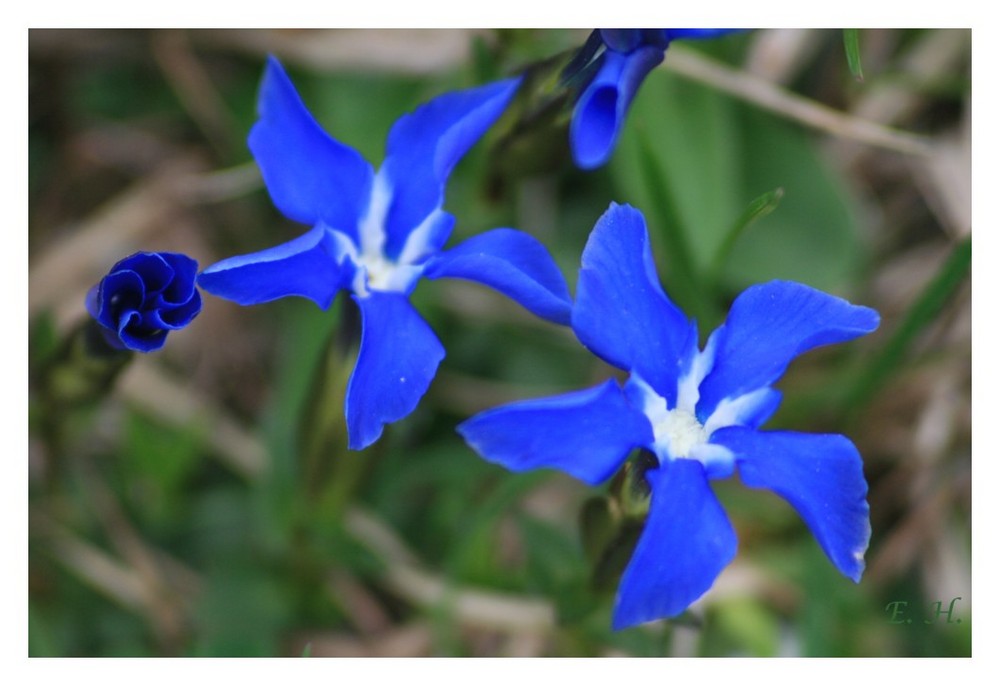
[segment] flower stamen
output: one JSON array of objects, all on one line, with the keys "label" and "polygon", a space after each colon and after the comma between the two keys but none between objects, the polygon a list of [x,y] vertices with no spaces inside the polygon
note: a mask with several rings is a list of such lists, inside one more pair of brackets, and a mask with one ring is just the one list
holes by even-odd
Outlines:
[{"label": "flower stamen", "polygon": [[653,425],[655,443],[666,448],[672,458],[688,458],[694,448],[707,442],[709,434],[692,413],[681,409],[674,409],[666,413],[665,417]]}]

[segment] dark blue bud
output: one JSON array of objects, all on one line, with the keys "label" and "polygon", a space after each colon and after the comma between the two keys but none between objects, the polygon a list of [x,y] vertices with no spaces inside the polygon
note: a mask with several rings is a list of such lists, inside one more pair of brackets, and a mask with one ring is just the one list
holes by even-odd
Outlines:
[{"label": "dark blue bud", "polygon": [[88,311],[104,330],[105,337],[111,346],[147,353],[163,347],[169,330],[181,329],[191,322],[201,309],[201,297],[194,284],[198,266],[195,260],[183,254],[163,252],[156,253],[138,252],[116,263],[105,277],[89,291],[86,301]]}]

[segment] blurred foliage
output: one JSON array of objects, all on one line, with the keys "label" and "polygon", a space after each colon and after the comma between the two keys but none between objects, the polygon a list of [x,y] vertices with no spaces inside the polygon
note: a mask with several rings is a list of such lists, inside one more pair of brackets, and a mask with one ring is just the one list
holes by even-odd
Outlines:
[{"label": "blurred foliage", "polygon": [[[632,203],[646,214],[666,291],[698,319],[703,337],[720,323],[733,296],[751,283],[777,278],[800,280],[881,310],[879,334],[834,351],[817,351],[796,362],[780,385],[786,397],[775,426],[851,435],[865,459],[874,527],[867,574],[859,586],[839,576],[790,507],[772,494],[746,489],[735,478],[714,485],[741,538],[739,555],[705,599],[680,618],[615,633],[609,629],[615,579],[630,545],[610,504],[616,486],[595,491],[553,472],[511,474],[476,457],[453,431],[456,423],[487,406],[591,385],[611,374],[564,330],[536,320],[490,291],[462,282],[422,282],[413,298],[448,350],[438,377],[419,409],[364,453],[348,452],[340,408],[358,323],[347,298],[323,313],[306,300],[288,300],[248,309],[215,300],[158,355],[133,361],[103,401],[59,412],[43,392],[30,394],[29,654],[34,656],[623,655],[953,656],[970,654],[970,384],[969,227],[949,224],[919,159],[814,132],[787,113],[761,110],[712,84],[688,80],[666,68],[655,70],[638,94],[613,162],[589,175],[573,169],[565,153],[565,112],[549,122],[544,164],[497,163],[491,152],[507,120],[460,163],[448,188],[447,207],[458,217],[454,241],[500,225],[531,231],[550,248],[572,286],[589,229],[611,201]],[[144,249],[179,249],[202,264],[286,241],[300,231],[273,209],[259,180],[239,181],[251,158],[243,143],[255,116],[255,91],[266,51],[282,57],[309,108],[330,132],[378,163],[388,129],[399,115],[439,92],[499,77],[574,48],[587,32],[555,31],[452,32],[466,48],[424,68],[449,43],[442,35],[386,31],[34,31],[30,33],[29,187],[31,271],[65,277],[65,288],[32,308],[31,372],[42,374],[83,313],[82,299],[93,278],[137,244]],[[804,97],[852,114],[886,88],[898,88],[905,114],[882,123],[949,139],[960,133],[969,94],[968,33],[952,32],[962,58],[940,74],[906,71],[935,31],[820,31],[808,51],[787,55],[791,70],[771,77]],[[684,46],[737,70],[755,58],[763,31]],[[166,199],[146,191],[180,159],[194,162]],[[143,370],[175,382],[180,396],[129,383]],[[98,250],[58,253],[81,231]],[[361,36],[369,53],[346,56],[338,46]],[[895,623],[891,603],[905,602],[913,622]],[[844,56],[853,64],[864,58],[866,81],[856,82]],[[957,598],[952,615],[935,614],[933,605]]]}]

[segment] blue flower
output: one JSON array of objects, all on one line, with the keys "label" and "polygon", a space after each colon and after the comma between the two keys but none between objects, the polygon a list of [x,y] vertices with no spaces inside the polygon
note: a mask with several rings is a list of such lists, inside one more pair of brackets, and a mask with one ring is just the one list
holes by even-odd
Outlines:
[{"label": "blue flower", "polygon": [[186,255],[166,252],[153,253],[138,252],[116,263],[102,280],[90,290],[86,298],[86,306],[90,314],[100,325],[108,343],[118,349],[128,349],[145,353],[159,349],[164,345],[168,332],[186,327],[201,310],[201,297],[194,285],[198,267],[197,262]]},{"label": "blue flower", "polygon": [[428,387],[444,354],[443,345],[407,298],[420,278],[458,277],[483,283],[516,300],[532,312],[551,321],[569,324],[570,297],[563,277],[543,246],[529,235],[510,229],[497,229],[480,234],[451,249],[442,250],[452,230],[455,217],[442,210],[446,180],[455,164],[504,111],[520,82],[508,80],[442,95],[397,120],[389,133],[385,160],[377,174],[358,152],[328,136],[309,113],[277,59],[268,61],[259,96],[259,119],[250,133],[249,144],[274,204],[290,219],[313,226],[307,233],[287,243],[257,253],[226,259],[204,270],[198,282],[208,292],[248,306],[288,296],[304,296],[326,310],[340,290],[348,290],[361,311],[362,329],[359,355],[347,389],[345,408],[350,449],[363,449],[378,439],[385,425],[411,414]]},{"label": "blue flower", "polygon": [[553,467],[593,485],[610,477],[636,448],[650,450],[659,464],[645,474],[651,491],[648,519],[618,589],[613,621],[616,630],[654,619],[676,616],[707,591],[737,551],[734,531],[709,485],[709,480],[730,476],[737,466],[746,485],[773,490],[797,509],[836,568],[856,582],[861,578],[870,533],[866,484],[858,451],[846,436],[758,430],[779,406],[781,393],[771,387],[794,357],[816,346],[846,341],[877,329],[878,312],[796,283],[776,281],[750,287],[736,298],[726,320],[699,351],[697,327],[664,294],[657,277],[643,216],[632,207],[613,205],[597,223],[583,254],[571,326],[582,343],[604,361],[629,373],[623,386],[613,379],[588,390],[510,404],[481,413],[460,425],[458,430],[479,455],[515,471]]},{"label": "blue flower", "polygon": [[603,165],[611,157],[630,105],[642,82],[651,70],[663,61],[665,52],[671,41],[680,38],[712,38],[732,32],[732,29],[602,29],[594,32],[574,64],[588,63],[603,45],[604,50],[595,63],[596,73],[577,101],[570,126],[570,142],[575,163],[582,169],[592,169]]}]

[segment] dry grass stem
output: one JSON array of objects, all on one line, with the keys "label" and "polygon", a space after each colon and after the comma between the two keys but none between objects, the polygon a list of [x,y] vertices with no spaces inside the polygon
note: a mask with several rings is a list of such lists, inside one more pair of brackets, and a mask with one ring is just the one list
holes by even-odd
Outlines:
[{"label": "dry grass stem", "polygon": [[[317,657],[422,657],[431,655],[433,644],[433,632],[429,623],[421,621],[407,624],[394,626],[375,636],[360,638],[348,634],[336,633],[326,633],[318,635],[303,635],[296,640],[296,646],[309,646],[309,655]],[[299,648],[293,652],[300,655],[303,648]]]},{"label": "dry grass stem", "polygon": [[[179,181],[202,168],[195,156],[183,155],[167,161],[154,173],[144,178],[100,208],[64,238],[52,246],[35,261],[29,272],[29,316],[66,299],[68,293],[79,291],[81,299],[87,288],[98,281],[115,261],[141,248],[144,237],[167,224],[183,204]],[[117,256],[109,263],[109,256]]]},{"label": "dry grass stem", "polygon": [[664,64],[670,70],[680,75],[705,84],[804,125],[820,130],[835,136],[910,155],[929,156],[932,150],[927,140],[921,136],[897,130],[838,111],[796,94],[747,72],[738,70],[679,46],[671,46]]},{"label": "dry grass stem", "polygon": [[186,32],[180,31],[164,31],[155,33],[151,45],[153,54],[172,89],[188,113],[210,143],[225,159],[243,145],[235,136],[239,129],[217,89],[190,47]]},{"label": "dry grass stem", "polygon": [[[372,516],[353,508],[346,514],[345,523],[352,535],[382,557],[388,567],[383,579],[389,588],[411,602],[424,607],[448,604],[458,621],[471,626],[512,631],[549,631],[555,626],[555,611],[548,602],[508,594],[494,593],[453,586],[442,579],[419,569],[417,558],[390,528]],[[126,400],[166,422],[180,426],[201,425],[211,428],[209,436],[214,448],[230,467],[250,480],[261,477],[266,461],[266,453],[259,441],[207,400],[168,378],[152,364],[139,360],[119,382],[119,391]]]},{"label": "dry grass stem", "polygon": [[471,57],[472,36],[481,36],[487,40],[493,32],[480,30],[425,29],[365,30],[308,29],[304,30],[273,29],[269,30],[242,30],[200,31],[192,34],[192,39],[200,43],[227,47],[256,55],[279,54],[284,62],[322,71],[353,70],[423,75],[438,73],[467,63]]},{"label": "dry grass stem", "polygon": [[68,530],[50,521],[43,513],[32,513],[31,521],[34,528],[47,536],[50,550],[57,560],[72,573],[103,595],[125,608],[135,612],[145,612],[148,601],[146,587],[140,574],[121,561],[117,560],[107,553],[77,537]]},{"label": "dry grass stem", "polygon": [[487,592],[456,586],[421,570],[414,563],[415,557],[387,526],[367,513],[354,509],[347,514],[345,522],[348,530],[360,541],[364,542],[388,564],[383,579],[389,588],[415,604],[425,607],[448,606],[456,621],[469,626],[510,631],[547,632],[555,627],[555,611],[548,602],[503,593]]},{"label": "dry grass stem", "polygon": [[821,41],[817,39],[820,29],[775,29],[755,31],[744,64],[746,71],[772,83],[784,85],[792,81],[809,62],[821,46]]}]

